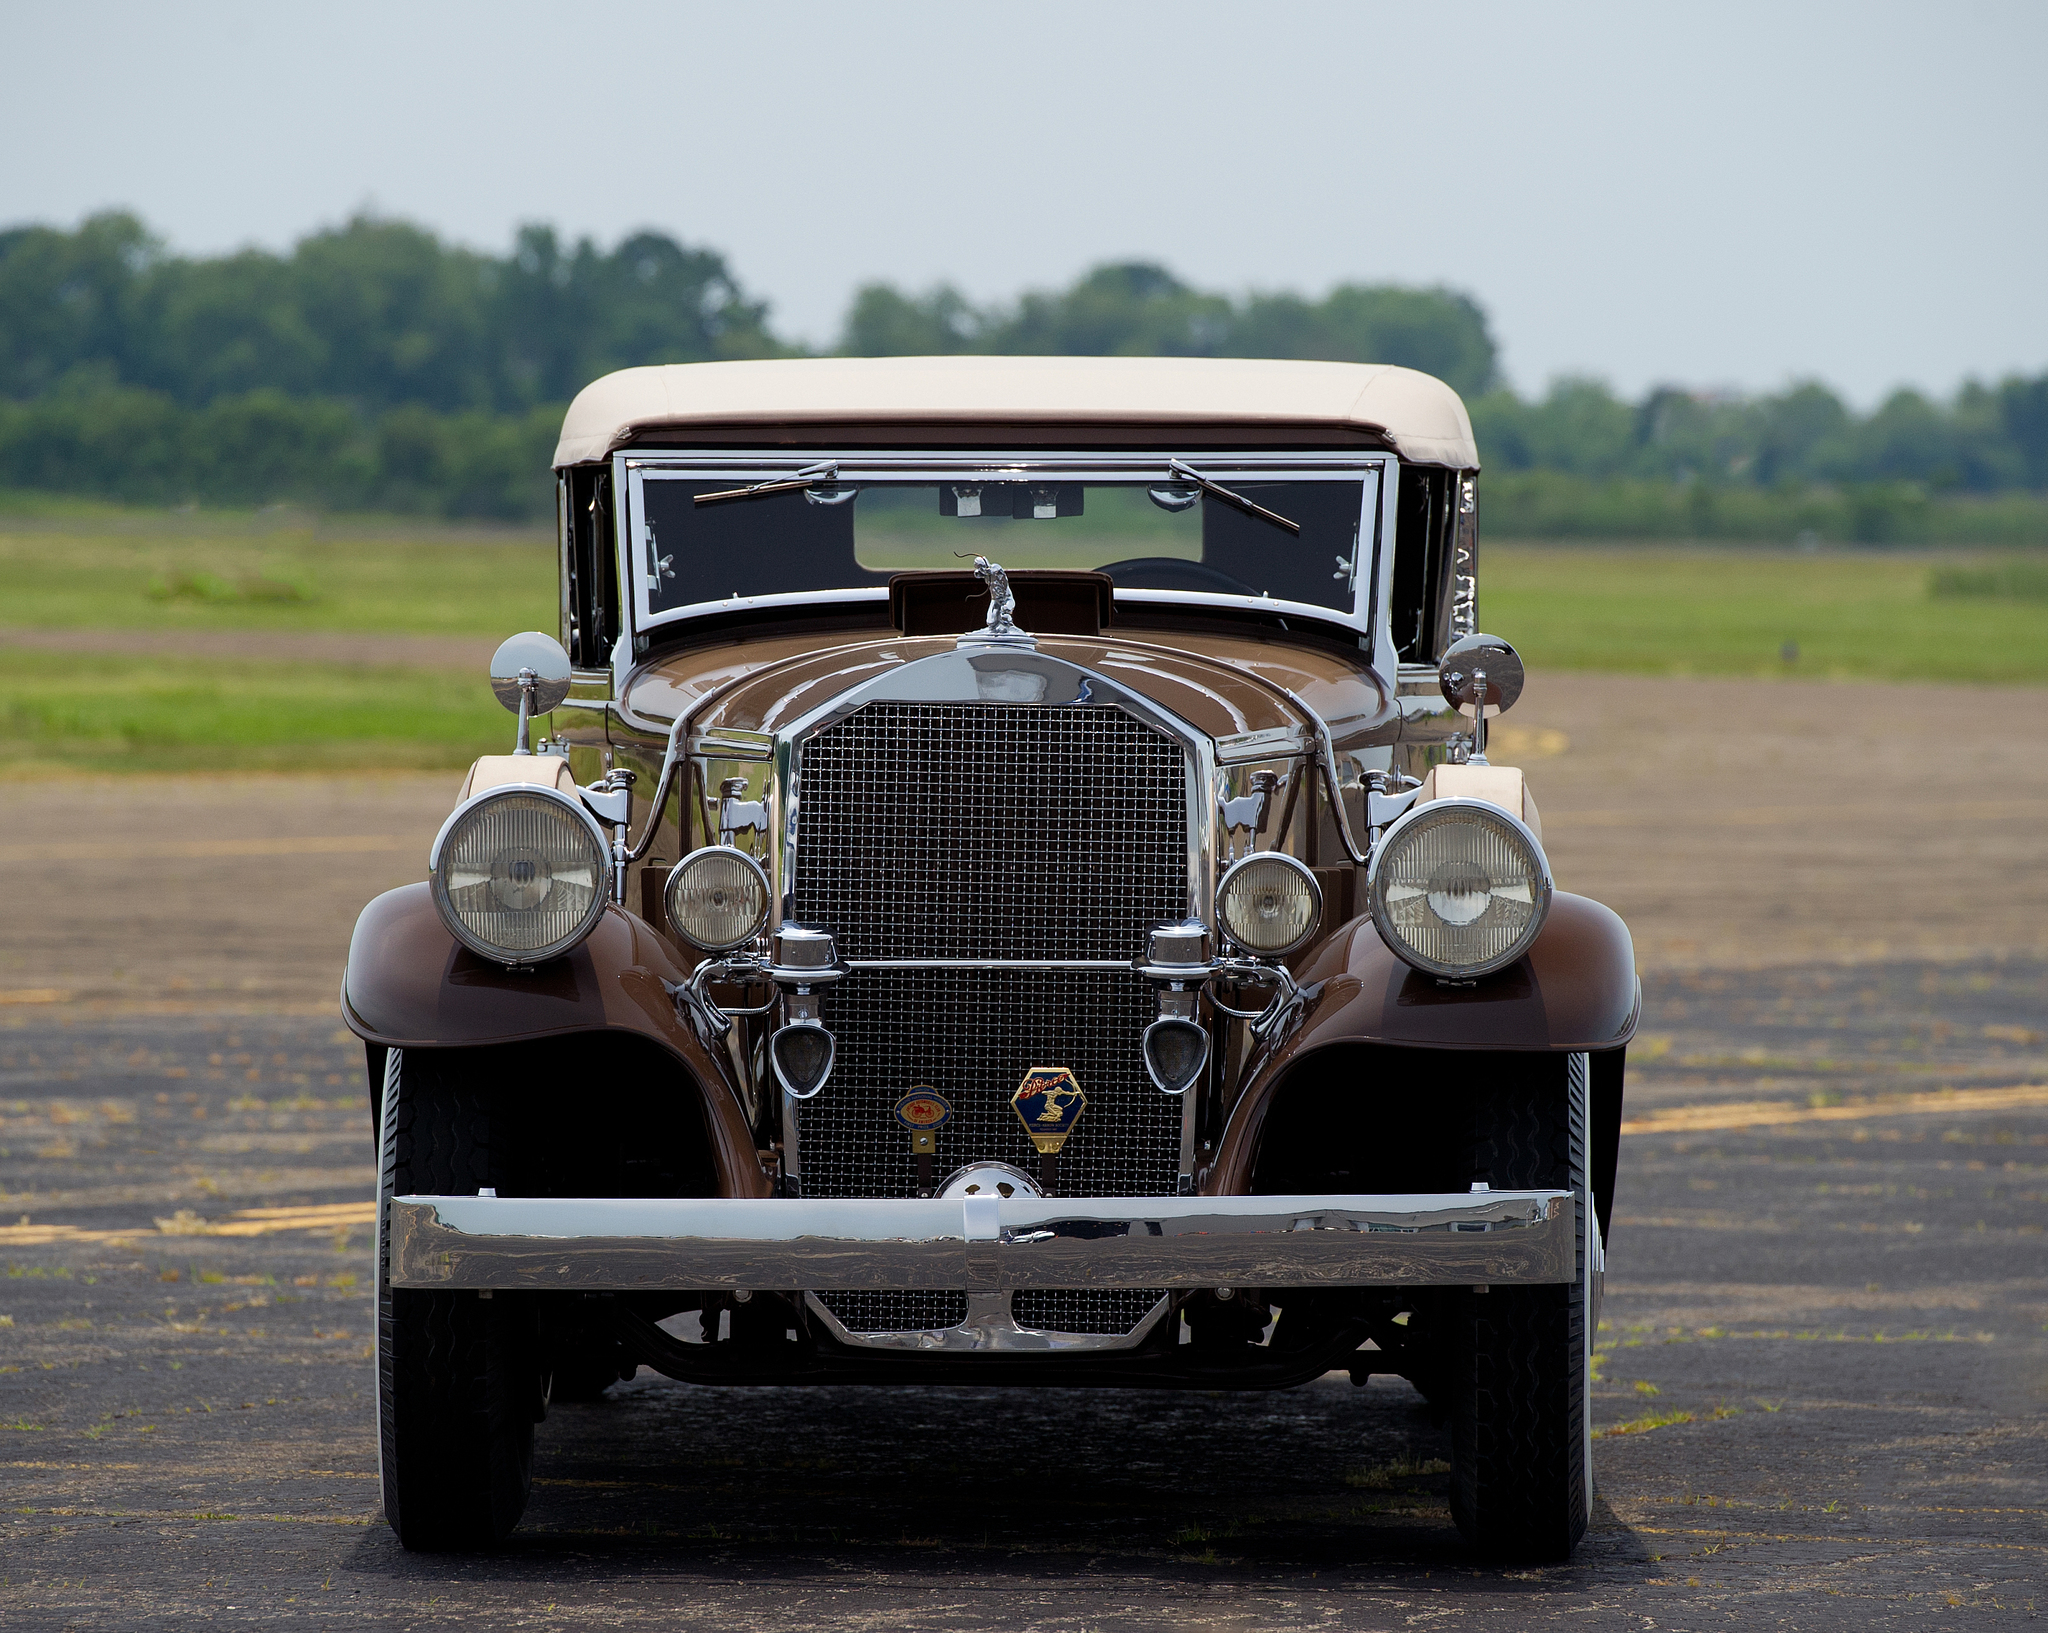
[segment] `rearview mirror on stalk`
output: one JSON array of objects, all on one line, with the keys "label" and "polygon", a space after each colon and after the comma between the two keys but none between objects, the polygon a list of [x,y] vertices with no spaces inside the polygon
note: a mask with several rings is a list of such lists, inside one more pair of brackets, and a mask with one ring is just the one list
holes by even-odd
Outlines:
[{"label": "rearview mirror on stalk", "polygon": [[1464,750],[1466,757],[1484,764],[1488,713],[1502,714],[1518,700],[1525,682],[1525,669],[1517,651],[1502,638],[1476,633],[1454,642],[1443,654],[1438,667],[1440,689],[1446,701],[1461,712],[1471,707],[1475,724]]},{"label": "rearview mirror on stalk", "polygon": [[519,715],[514,754],[531,755],[530,728],[533,716],[547,713],[559,706],[570,690],[571,667],[568,654],[557,640],[541,632],[529,631],[509,637],[497,650],[490,664],[490,683],[495,696],[508,709]]}]

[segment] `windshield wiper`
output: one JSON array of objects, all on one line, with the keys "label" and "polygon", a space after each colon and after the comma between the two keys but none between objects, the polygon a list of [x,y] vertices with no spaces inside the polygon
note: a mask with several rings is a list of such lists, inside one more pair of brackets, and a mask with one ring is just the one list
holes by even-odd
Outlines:
[{"label": "windshield wiper", "polygon": [[827,462],[804,468],[790,477],[773,479],[746,487],[694,495],[694,505],[700,505],[837,485],[837,463]]},{"label": "windshield wiper", "polygon": [[1258,518],[1297,535],[1302,531],[1299,523],[1281,515],[1210,479],[1178,459],[1169,459],[1168,468],[1170,472],[1205,492]]}]

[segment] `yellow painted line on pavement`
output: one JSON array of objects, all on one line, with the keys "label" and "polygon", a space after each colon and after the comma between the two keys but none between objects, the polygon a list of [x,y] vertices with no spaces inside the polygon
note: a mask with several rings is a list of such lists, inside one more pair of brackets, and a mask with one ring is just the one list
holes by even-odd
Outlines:
[{"label": "yellow painted line on pavement", "polygon": [[328,836],[247,837],[211,840],[107,841],[0,846],[0,865],[25,865],[54,862],[116,863],[126,860],[170,860],[271,857],[377,853],[417,850],[424,854],[424,841],[417,835],[338,835]]},{"label": "yellow painted line on pavement", "polygon": [[1830,1121],[1854,1121],[1897,1116],[2008,1110],[2048,1107],[2048,1084],[1992,1089],[1931,1091],[1835,1105],[1812,1106],[1790,1101],[1753,1101],[1673,1108],[1621,1123],[1622,1134],[1656,1134],[1697,1132]]},{"label": "yellow painted line on pavement", "polygon": [[[233,1218],[251,1220],[284,1220],[306,1218],[327,1218],[346,1214],[354,1222],[368,1222],[374,1218],[376,1204],[371,1201],[353,1201],[342,1203],[241,1209],[235,1212]],[[357,1218],[368,1209],[368,1220]]]},{"label": "yellow painted line on pavement", "polygon": [[297,1230],[320,1231],[375,1225],[378,1205],[371,1201],[288,1208],[244,1209],[218,1221],[207,1221],[182,1209],[179,1215],[155,1221],[155,1228],[139,1227],[118,1230],[90,1229],[60,1224],[22,1223],[0,1227],[0,1246],[133,1243],[142,1238],[249,1237]]},{"label": "yellow painted line on pavement", "polygon": [[110,1510],[69,1507],[19,1509],[15,1512],[63,1518],[116,1519],[136,1519],[165,1522],[309,1524],[366,1527],[383,1522],[380,1516],[339,1516],[163,1510]]},{"label": "yellow painted line on pavement", "polygon": [[2045,1545],[1964,1538],[1930,1538],[1915,1536],[1881,1537],[1862,1535],[1819,1534],[1746,1530],[1723,1527],[1662,1527],[1630,1522],[1630,1529],[1644,1534],[1696,1537],[1723,1537],[1749,1542],[1799,1542],[1915,1549],[1950,1548],[2026,1552],[2048,1551]]}]

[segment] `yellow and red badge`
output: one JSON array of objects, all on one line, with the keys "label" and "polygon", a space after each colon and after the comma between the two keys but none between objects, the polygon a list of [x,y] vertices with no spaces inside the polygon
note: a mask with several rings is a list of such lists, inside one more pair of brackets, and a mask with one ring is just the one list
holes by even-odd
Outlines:
[{"label": "yellow and red badge", "polygon": [[899,1123],[914,1134],[932,1132],[946,1125],[953,1115],[953,1109],[947,1100],[931,1088],[919,1086],[901,1097],[894,1107],[894,1116]]},{"label": "yellow and red badge", "polygon": [[1088,1102],[1072,1071],[1063,1066],[1032,1066],[1010,1101],[1038,1153],[1046,1155],[1058,1153],[1078,1122]]}]

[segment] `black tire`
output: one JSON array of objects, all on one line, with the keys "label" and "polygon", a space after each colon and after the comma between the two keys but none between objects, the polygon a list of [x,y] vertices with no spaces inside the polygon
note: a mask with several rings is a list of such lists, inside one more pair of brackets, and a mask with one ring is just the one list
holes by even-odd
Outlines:
[{"label": "black tire", "polygon": [[1586,1531],[1592,1498],[1588,1409],[1592,1257],[1588,1250],[1587,1079],[1583,1054],[1539,1066],[1530,1079],[1486,1091],[1475,1108],[1474,1167],[1496,1189],[1573,1189],[1577,1230],[1576,1275],[1570,1284],[1457,1293],[1449,1304],[1447,1407],[1452,1437],[1451,1509],[1460,1532],[1476,1550],[1501,1560],[1554,1561],[1566,1559]]},{"label": "black tire", "polygon": [[510,1533],[523,1511],[530,1490],[534,1426],[543,1404],[536,1325],[530,1300],[502,1293],[485,1300],[475,1292],[392,1289],[386,1232],[389,1199],[396,1195],[472,1195],[495,1182],[488,1099],[463,1070],[460,1055],[392,1049],[387,1057],[381,1125],[378,1266],[378,1392],[381,1490],[385,1515],[407,1550],[440,1551],[489,1548]]}]

